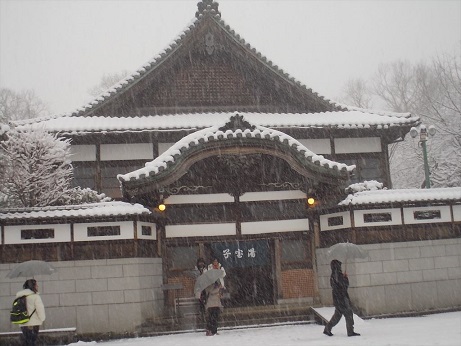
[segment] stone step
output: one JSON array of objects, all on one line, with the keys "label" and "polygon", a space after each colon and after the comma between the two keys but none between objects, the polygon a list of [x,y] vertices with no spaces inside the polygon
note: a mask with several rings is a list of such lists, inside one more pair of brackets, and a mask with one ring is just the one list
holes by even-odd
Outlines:
[{"label": "stone step", "polygon": [[[272,305],[270,306],[251,307],[239,308],[225,308],[220,315],[219,328],[232,328],[292,323],[316,323],[316,319],[309,306],[286,306]],[[205,330],[205,323],[198,313],[190,312],[178,314],[176,318],[170,317],[147,320],[143,325],[138,327],[138,334],[146,336],[149,335],[158,335],[175,332],[194,331]]]}]

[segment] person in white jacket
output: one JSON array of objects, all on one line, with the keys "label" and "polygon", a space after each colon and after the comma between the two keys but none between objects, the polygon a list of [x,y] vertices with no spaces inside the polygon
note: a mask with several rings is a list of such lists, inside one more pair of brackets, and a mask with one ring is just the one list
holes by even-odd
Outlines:
[{"label": "person in white jacket", "polygon": [[44,305],[40,296],[38,292],[38,282],[34,279],[30,279],[25,282],[23,286],[23,290],[16,293],[16,297],[26,296],[27,306],[27,310],[30,317],[29,321],[21,325],[21,329],[25,340],[25,345],[30,346],[35,346],[39,331],[40,327],[46,318]]},{"label": "person in white jacket", "polygon": [[[211,264],[209,264],[208,269],[208,270],[215,269],[219,269],[223,271],[224,272],[223,277],[226,276],[226,272],[224,268],[219,262],[218,258],[216,257],[214,257]],[[226,289],[223,278],[220,278],[219,281],[220,281],[222,290],[224,290]]]}]

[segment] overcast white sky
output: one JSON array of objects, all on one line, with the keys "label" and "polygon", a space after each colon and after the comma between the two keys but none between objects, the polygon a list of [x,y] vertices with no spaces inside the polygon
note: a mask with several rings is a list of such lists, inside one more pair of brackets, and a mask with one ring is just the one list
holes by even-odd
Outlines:
[{"label": "overcast white sky", "polygon": [[[311,0],[219,0],[219,6],[223,20],[256,49],[302,83],[330,99],[337,100],[346,81],[352,78],[369,78],[376,70],[379,64],[400,59],[416,62],[429,59],[440,53],[459,51],[461,39],[461,0]],[[16,90],[31,89],[57,113],[72,111],[90,100],[88,90],[99,82],[103,74],[119,73],[123,70],[133,72],[169,45],[195,16],[197,0],[0,0],[0,86]]]}]

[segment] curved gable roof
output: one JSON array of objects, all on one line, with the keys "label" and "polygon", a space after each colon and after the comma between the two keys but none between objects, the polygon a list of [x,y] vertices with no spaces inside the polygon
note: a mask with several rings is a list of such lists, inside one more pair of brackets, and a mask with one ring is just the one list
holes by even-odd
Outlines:
[{"label": "curved gable roof", "polygon": [[355,167],[332,161],[312,152],[295,139],[279,131],[248,123],[242,116],[237,114],[229,118],[228,122],[223,126],[214,126],[199,130],[183,138],[154,160],[145,164],[144,168],[122,175],[116,176],[122,184],[122,188],[135,189],[139,187],[149,185],[156,189],[166,186],[177,180],[186,173],[189,167],[194,163],[208,157],[226,154],[233,155],[241,155],[259,153],[275,156],[286,161],[292,168],[300,174],[327,183],[332,183],[336,185],[342,181],[346,181]]}]

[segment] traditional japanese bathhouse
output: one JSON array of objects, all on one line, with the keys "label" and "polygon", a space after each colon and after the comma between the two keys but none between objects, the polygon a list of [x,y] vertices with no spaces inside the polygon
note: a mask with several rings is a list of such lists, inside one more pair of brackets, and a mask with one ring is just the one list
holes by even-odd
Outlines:
[{"label": "traditional japanese bathhouse", "polygon": [[[419,124],[419,118],[408,114],[383,113],[340,105],[322,97],[286,73],[257,51],[223,21],[216,1],[203,0],[199,4],[194,20],[167,48],[137,71],[80,109],[68,114],[18,123],[19,128],[42,127],[71,139],[75,180],[75,185],[92,188],[119,200],[139,203],[151,209],[156,226],[159,255],[163,258],[165,283],[182,283],[185,288],[179,294],[191,296],[193,279],[187,275],[200,255],[208,260],[217,255],[227,270],[226,284],[230,294],[229,305],[272,304],[282,299],[314,297],[314,222],[319,209],[337,204],[344,196],[344,187],[351,183],[367,180],[376,180],[391,188],[388,148],[389,144],[402,140],[411,127]],[[161,203],[167,207],[162,211],[157,208]]]}]

